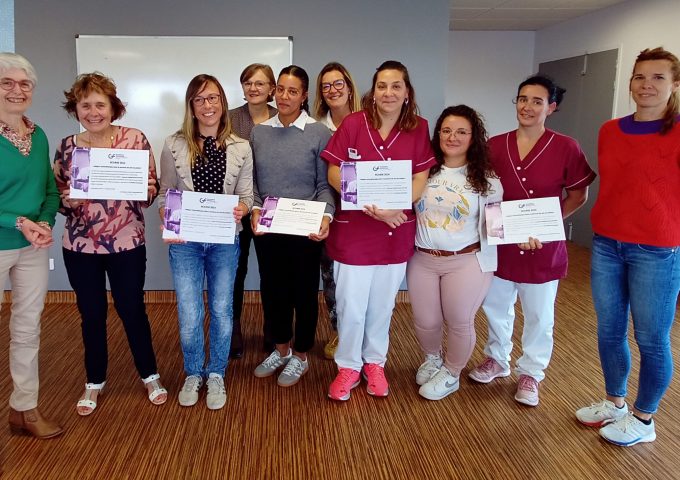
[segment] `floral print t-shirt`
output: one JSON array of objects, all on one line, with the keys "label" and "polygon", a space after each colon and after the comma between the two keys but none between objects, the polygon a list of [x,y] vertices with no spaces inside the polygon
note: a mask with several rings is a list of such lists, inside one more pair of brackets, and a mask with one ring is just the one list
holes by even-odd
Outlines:
[{"label": "floral print t-shirt", "polygon": [[479,203],[478,194],[473,191],[466,181],[466,167],[450,168],[442,166],[441,171],[429,178],[425,189],[415,208],[417,217],[416,246],[423,248],[447,251],[457,251],[479,241],[478,225],[479,217]]}]

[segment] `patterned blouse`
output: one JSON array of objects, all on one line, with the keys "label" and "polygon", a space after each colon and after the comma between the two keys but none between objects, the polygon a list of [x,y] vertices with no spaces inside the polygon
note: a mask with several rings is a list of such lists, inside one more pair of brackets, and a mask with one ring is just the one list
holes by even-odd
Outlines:
[{"label": "patterned blouse", "polygon": [[[147,202],[116,200],[87,200],[74,209],[62,201],[59,211],[66,217],[63,239],[63,248],[84,253],[107,254],[133,249],[145,243],[145,231],[143,210],[152,204],[158,192],[158,184],[153,153],[145,135],[140,130],[120,126],[112,143],[112,148],[123,149],[138,149],[149,150],[149,177],[156,183],[156,192]],[[54,169],[57,187],[61,194],[69,188],[70,172],[73,151],[76,146],[74,135],[63,139],[55,154]]]}]

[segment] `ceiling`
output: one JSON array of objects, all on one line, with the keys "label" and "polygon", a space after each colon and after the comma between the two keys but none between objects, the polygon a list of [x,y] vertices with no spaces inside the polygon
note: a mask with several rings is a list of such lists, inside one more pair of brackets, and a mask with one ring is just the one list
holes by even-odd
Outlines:
[{"label": "ceiling", "polygon": [[509,30],[534,31],[620,3],[627,0],[450,0],[450,30],[487,30],[504,31]]}]

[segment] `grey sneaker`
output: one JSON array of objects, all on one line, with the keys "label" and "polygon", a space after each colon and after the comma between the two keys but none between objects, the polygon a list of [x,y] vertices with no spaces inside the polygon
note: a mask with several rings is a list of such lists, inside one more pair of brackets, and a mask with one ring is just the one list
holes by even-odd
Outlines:
[{"label": "grey sneaker", "polygon": [[281,356],[279,352],[275,349],[261,364],[257,366],[254,372],[254,375],[259,378],[263,378],[271,376],[281,367],[286,365],[292,357],[292,350],[289,349],[287,356]]},{"label": "grey sneaker", "polygon": [[216,373],[210,373],[206,383],[208,392],[206,398],[207,409],[214,410],[220,409],[225,405],[227,397],[223,377]]},{"label": "grey sneaker", "polygon": [[442,366],[443,365],[443,361],[440,355],[436,355],[426,354],[425,360],[418,369],[416,376],[416,381],[417,385],[423,385],[433,378]]},{"label": "grey sneaker", "polygon": [[203,383],[202,377],[197,375],[191,375],[186,377],[184,384],[179,394],[178,398],[180,406],[192,406],[197,403],[199,395],[199,391]]},{"label": "grey sneaker", "polygon": [[445,366],[442,366],[440,370],[427,382],[420,387],[419,394],[423,397],[429,400],[440,400],[459,389],[459,377],[453,376]]},{"label": "grey sneaker", "polygon": [[301,360],[297,355],[293,355],[282,372],[281,373],[278,378],[278,385],[284,387],[292,386],[299,382],[300,379],[309,369],[307,360]]}]

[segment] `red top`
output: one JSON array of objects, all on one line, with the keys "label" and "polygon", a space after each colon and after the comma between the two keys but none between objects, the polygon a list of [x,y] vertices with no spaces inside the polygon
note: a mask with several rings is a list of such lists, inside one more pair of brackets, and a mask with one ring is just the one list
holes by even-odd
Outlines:
[{"label": "red top", "polygon": [[[634,122],[631,116],[606,122],[600,129],[598,147],[599,172],[601,176],[599,193],[591,214],[593,230],[597,233],[623,242],[644,244],[661,247],[674,247],[680,245],[680,126],[677,122],[672,130],[664,135],[636,127],[653,122]],[[625,122],[634,123],[630,133],[622,132]]]},{"label": "red top", "polygon": [[[579,145],[574,139],[547,129],[524,159],[520,161],[516,130],[493,137],[489,142],[492,162],[496,172],[500,177],[504,192],[503,197],[504,201],[557,196],[561,198],[564,190],[577,190],[587,187],[596,177]],[[566,277],[567,271],[567,258],[566,245],[564,241],[544,243],[542,249],[533,251],[522,251],[515,245],[499,245],[498,250],[498,268],[495,274],[499,277],[512,282],[538,284]]]},{"label": "red top", "polygon": [[[413,255],[415,242],[416,224],[414,210],[404,210],[408,218],[407,222],[393,230],[383,222],[371,218],[361,211],[343,211],[338,201],[335,215],[326,244],[329,256],[339,262],[352,265],[381,265],[404,263]],[[356,112],[346,117],[320,156],[330,163],[339,166],[344,161],[412,160],[412,174],[427,170],[435,164],[434,155],[431,148],[427,120],[418,117],[418,126],[413,131],[400,131],[395,126],[384,141],[376,129],[372,128],[363,112]],[[360,158],[350,158],[349,149],[356,150],[356,156]]]}]

